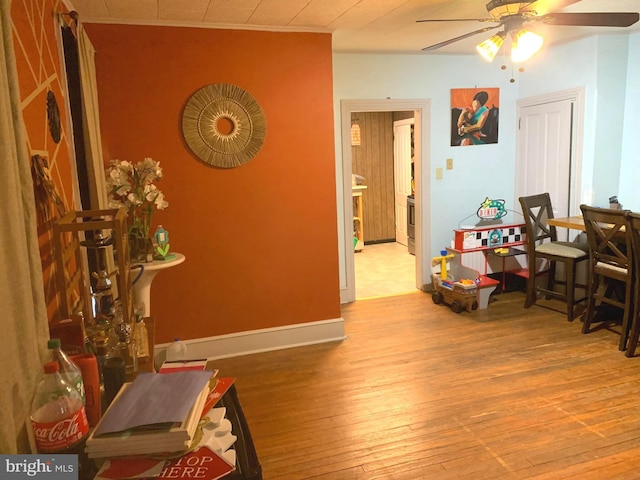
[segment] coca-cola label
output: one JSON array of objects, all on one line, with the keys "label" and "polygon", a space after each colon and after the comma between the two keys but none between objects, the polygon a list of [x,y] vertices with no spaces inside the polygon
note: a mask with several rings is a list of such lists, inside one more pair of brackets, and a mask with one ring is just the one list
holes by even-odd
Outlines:
[{"label": "coca-cola label", "polygon": [[89,426],[84,406],[66,418],[56,422],[46,423],[32,422],[37,449],[42,452],[51,452],[66,448],[76,443],[88,434]]}]

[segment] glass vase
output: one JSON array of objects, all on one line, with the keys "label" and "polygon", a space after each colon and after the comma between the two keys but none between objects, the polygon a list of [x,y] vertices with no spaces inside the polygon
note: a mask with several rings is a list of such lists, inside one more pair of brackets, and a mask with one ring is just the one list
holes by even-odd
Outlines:
[{"label": "glass vase", "polygon": [[138,263],[149,262],[153,260],[153,243],[150,237],[141,235],[140,232],[132,231],[129,235],[129,256],[132,264]]}]

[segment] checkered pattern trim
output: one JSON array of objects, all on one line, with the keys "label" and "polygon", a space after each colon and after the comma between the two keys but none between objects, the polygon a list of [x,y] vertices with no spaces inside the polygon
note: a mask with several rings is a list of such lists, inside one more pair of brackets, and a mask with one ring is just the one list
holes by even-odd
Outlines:
[{"label": "checkered pattern trim", "polygon": [[526,237],[524,230],[524,227],[511,227],[502,229],[498,228],[489,230],[485,230],[476,232],[476,242],[479,247],[491,247],[495,245],[499,245],[525,241]]}]

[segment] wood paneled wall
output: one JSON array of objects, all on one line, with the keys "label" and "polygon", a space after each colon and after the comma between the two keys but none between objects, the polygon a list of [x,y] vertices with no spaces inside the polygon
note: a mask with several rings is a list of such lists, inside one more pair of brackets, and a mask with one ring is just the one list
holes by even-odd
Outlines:
[{"label": "wood paneled wall", "polygon": [[394,177],[393,132],[393,112],[360,112],[352,114],[352,123],[358,123],[361,131],[361,146],[352,146],[352,172],[365,178],[364,182],[368,187],[363,194],[363,212],[364,238],[365,244],[391,240],[395,240]]}]

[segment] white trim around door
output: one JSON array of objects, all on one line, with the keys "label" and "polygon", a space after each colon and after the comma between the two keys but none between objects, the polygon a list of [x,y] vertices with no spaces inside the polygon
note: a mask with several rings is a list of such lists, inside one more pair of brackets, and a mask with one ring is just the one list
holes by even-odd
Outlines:
[{"label": "white trim around door", "polygon": [[427,258],[430,251],[429,227],[430,223],[430,198],[428,190],[430,183],[430,158],[429,154],[430,136],[430,99],[402,99],[364,100],[341,100],[342,175],[344,184],[336,186],[342,189],[344,202],[344,236],[343,240],[344,244],[346,275],[346,286],[341,291],[341,303],[349,303],[355,301],[355,273],[353,239],[351,234],[353,218],[352,185],[352,161],[350,135],[351,117],[352,112],[414,111],[415,126],[414,131],[415,138],[414,143],[415,164],[414,171],[415,180],[416,260],[416,288],[424,290],[429,282],[430,271],[424,268],[422,259]]}]

